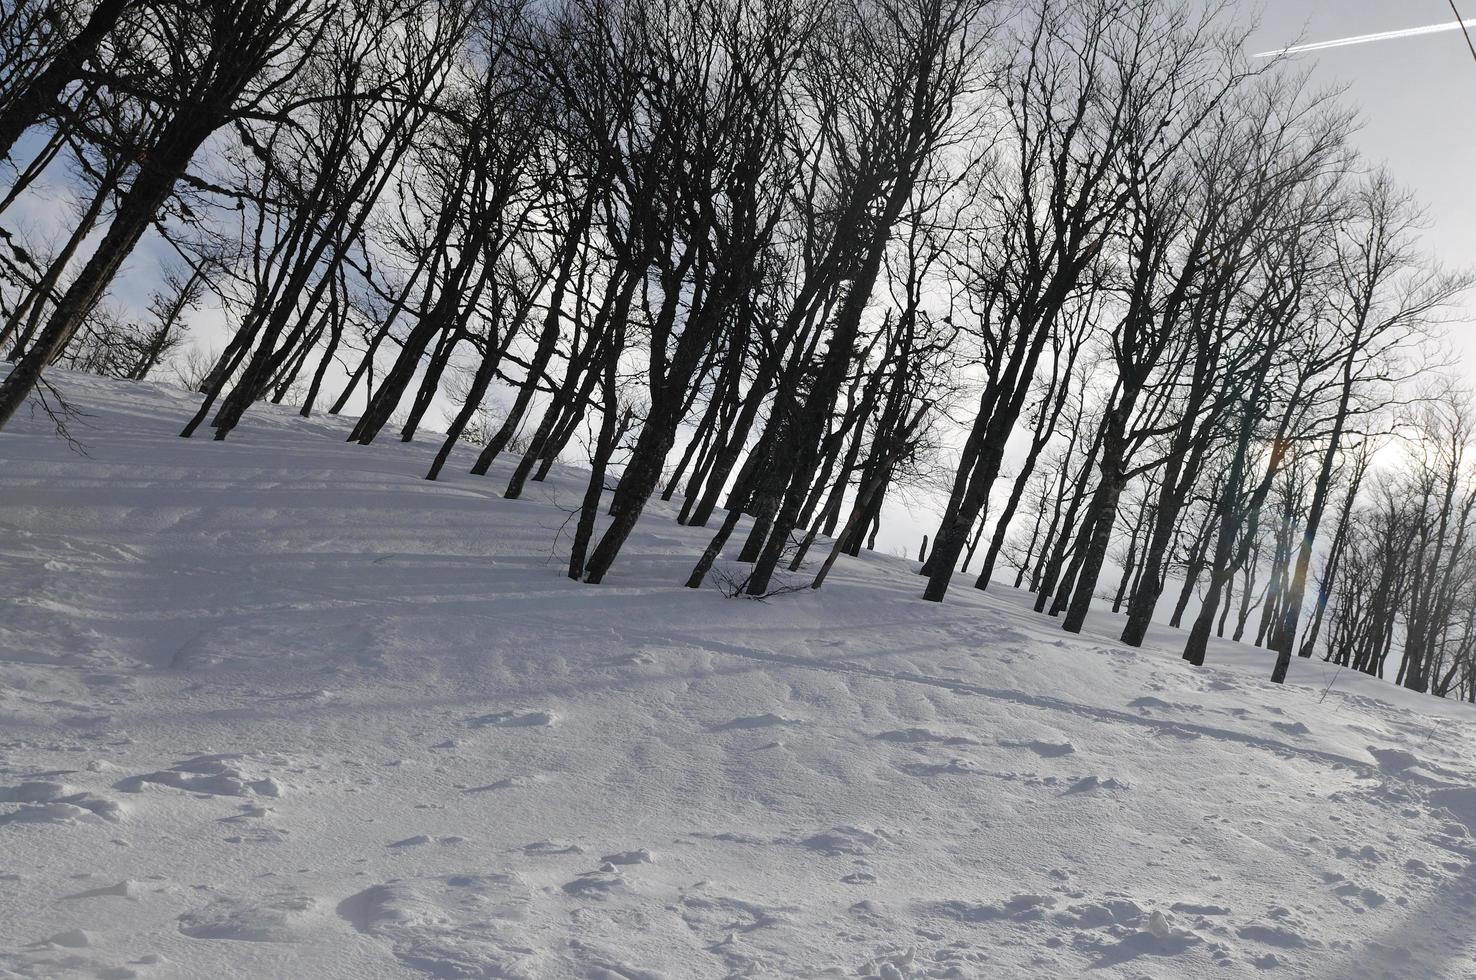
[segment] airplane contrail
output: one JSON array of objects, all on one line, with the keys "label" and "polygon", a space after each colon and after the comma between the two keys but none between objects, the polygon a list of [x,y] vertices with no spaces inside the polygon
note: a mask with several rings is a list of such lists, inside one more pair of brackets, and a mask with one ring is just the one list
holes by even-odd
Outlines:
[{"label": "airplane contrail", "polygon": [[1256,54],[1255,58],[1265,58],[1316,51],[1340,47],[1415,36],[1459,30],[1476,27],[1476,18],[1466,19],[1419,27],[1380,32],[1326,41],[1302,44]]}]

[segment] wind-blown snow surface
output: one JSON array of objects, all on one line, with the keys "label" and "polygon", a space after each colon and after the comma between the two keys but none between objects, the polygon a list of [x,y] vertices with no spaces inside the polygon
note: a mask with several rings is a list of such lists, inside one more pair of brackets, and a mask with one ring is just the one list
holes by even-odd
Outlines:
[{"label": "wind-blown snow surface", "polygon": [[1288,687],[1268,685],[1266,654],[1222,643],[1201,671],[1177,661],[1178,634],[1163,628],[1142,652],[1122,648],[1106,614],[1070,638],[1005,587],[987,595],[960,586],[943,606],[922,603],[912,566],[890,557],[842,561],[824,589],[756,603],[678,587],[708,532],[679,528],[655,505],[603,587],[568,582],[555,539],[582,489],[575,471],[503,501],[505,472],[422,481],[433,444],[345,446],[346,420],[303,421],[284,410],[255,409],[227,444],[175,437],[192,399],[176,389],[60,375],[63,391],[93,418],[76,430],[89,455],[71,453],[37,417],[0,436],[0,974],[120,977],[648,977],[1473,976],[1476,959],[1476,713],[1300,660]]}]

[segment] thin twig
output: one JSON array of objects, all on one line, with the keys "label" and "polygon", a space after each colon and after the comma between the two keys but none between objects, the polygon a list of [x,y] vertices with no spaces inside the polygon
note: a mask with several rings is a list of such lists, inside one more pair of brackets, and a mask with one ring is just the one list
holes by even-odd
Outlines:
[{"label": "thin twig", "polygon": [[1339,664],[1337,669],[1319,699],[1319,704],[1323,703],[1335,682],[1343,669],[1343,665]]},{"label": "thin twig", "polygon": [[1448,0],[1449,5],[1456,17],[1473,58],[1476,59],[1476,44],[1473,40],[1470,32],[1467,28],[1465,19],[1462,16],[1456,5],[1455,0]]}]

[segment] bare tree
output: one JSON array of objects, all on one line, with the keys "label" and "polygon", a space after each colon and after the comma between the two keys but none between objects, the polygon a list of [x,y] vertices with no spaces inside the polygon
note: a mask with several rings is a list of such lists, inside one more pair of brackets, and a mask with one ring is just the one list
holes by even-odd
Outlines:
[{"label": "bare tree", "polygon": [[156,45],[168,69],[164,79],[169,85],[158,97],[169,105],[168,118],[148,152],[140,157],[133,177],[101,242],[67,289],[43,331],[0,386],[0,427],[7,423],[36,384],[45,368],[80,326],[159,211],[199,148],[219,127],[257,105],[294,72],[299,60],[293,46],[305,30],[310,33],[317,11],[303,0],[244,0],[240,2],[162,8],[149,42]]}]

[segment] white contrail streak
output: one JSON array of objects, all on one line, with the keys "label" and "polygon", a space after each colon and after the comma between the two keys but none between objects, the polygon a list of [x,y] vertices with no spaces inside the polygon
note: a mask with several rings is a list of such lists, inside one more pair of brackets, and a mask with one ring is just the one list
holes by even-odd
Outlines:
[{"label": "white contrail streak", "polygon": [[1462,21],[1455,21],[1413,28],[1402,29],[1292,46],[1281,49],[1255,54],[1256,58],[1263,58],[1317,51],[1340,47],[1408,37],[1459,30],[1466,28],[1476,28],[1476,18],[1469,18]]}]

